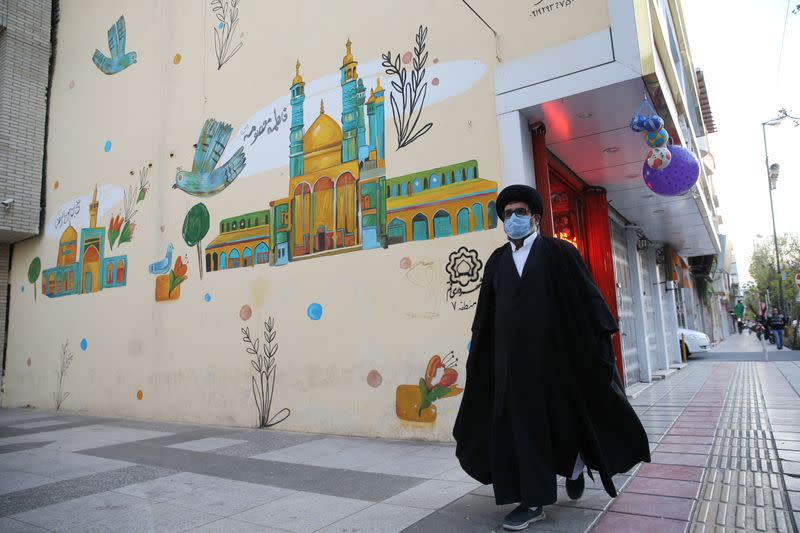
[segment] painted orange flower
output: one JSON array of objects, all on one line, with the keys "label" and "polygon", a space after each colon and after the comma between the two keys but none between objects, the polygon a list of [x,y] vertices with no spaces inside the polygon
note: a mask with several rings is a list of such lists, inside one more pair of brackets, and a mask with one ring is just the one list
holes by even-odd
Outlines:
[{"label": "painted orange flower", "polygon": [[183,263],[181,256],[178,256],[175,262],[175,265],[173,270],[176,278],[183,277],[186,273],[188,268],[186,264]]}]

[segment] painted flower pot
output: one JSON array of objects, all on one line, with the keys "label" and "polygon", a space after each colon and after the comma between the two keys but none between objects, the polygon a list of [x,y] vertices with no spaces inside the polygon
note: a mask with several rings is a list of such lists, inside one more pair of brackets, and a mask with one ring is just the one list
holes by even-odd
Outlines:
[{"label": "painted flower pot", "polygon": [[161,301],[176,300],[180,298],[180,285],[177,286],[169,293],[170,279],[169,273],[164,275],[160,275],[156,277],[155,297],[156,301]]},{"label": "painted flower pot", "polygon": [[431,405],[420,412],[422,401],[420,389],[417,385],[411,385],[406,384],[397,386],[396,393],[396,413],[399,419],[407,421],[431,423],[435,422],[437,415],[437,410],[436,405]]}]

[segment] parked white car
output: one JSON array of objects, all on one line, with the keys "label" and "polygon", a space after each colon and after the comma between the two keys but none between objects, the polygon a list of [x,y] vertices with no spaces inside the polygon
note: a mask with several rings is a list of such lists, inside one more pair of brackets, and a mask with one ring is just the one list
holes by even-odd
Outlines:
[{"label": "parked white car", "polygon": [[694,353],[706,352],[710,349],[711,345],[710,339],[704,332],[682,328],[678,328],[678,340],[680,345],[682,335],[684,336],[687,350],[687,357]]}]

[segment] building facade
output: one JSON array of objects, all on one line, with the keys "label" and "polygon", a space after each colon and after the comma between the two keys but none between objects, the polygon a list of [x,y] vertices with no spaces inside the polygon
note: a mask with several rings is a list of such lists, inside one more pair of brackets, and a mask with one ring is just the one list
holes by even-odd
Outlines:
[{"label": "building facade", "polygon": [[[697,281],[709,276],[707,257],[721,253],[709,151],[710,111],[690,55],[679,0],[602,0],[568,3],[548,11],[523,1],[454,3],[380,4],[391,17],[380,21],[355,1],[308,5],[250,2],[217,18],[206,6],[61,2],[52,76],[44,189],[46,205],[41,235],[14,245],[4,404],[50,407],[59,347],[68,341],[76,353],[62,386],[71,394],[63,408],[100,414],[249,426],[270,413],[290,413],[279,429],[447,441],[463,387],[472,319],[487,258],[507,241],[497,221],[496,196],[501,187],[520,182],[535,186],[546,200],[541,234],[565,239],[580,251],[621,328],[614,341],[617,368],[631,391],[672,372],[681,359],[676,329],[705,323]],[[664,121],[670,137],[702,161],[698,183],[685,196],[663,197],[650,190],[641,178],[647,146],[628,126],[644,95]],[[419,385],[440,363],[458,374],[447,393],[432,402]],[[298,34],[291,20],[304,20],[303,37]]]}]

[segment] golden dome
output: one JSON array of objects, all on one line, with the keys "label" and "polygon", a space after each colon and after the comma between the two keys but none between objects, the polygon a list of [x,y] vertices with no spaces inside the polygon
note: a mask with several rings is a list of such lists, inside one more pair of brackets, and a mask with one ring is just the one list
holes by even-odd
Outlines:
[{"label": "golden dome", "polygon": [[299,61],[300,60],[297,60],[296,67],[296,74],[294,78],[293,77],[292,85],[298,84],[299,83],[303,83],[303,80],[299,73],[299,70],[301,65]]},{"label": "golden dome", "polygon": [[352,44],[349,38],[348,39],[346,43],[346,48],[347,52],[345,56],[343,58],[343,66],[347,65],[349,63],[353,62],[353,56],[351,52],[351,46]]},{"label": "golden dome", "polygon": [[341,145],[343,138],[342,129],[336,121],[324,113],[324,108],[321,102],[320,114],[307,130],[303,137],[303,147],[304,153],[308,155],[314,152]]},{"label": "golden dome", "polygon": [[60,244],[77,241],[77,232],[73,226],[69,225],[64,231],[60,239]]}]

